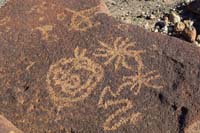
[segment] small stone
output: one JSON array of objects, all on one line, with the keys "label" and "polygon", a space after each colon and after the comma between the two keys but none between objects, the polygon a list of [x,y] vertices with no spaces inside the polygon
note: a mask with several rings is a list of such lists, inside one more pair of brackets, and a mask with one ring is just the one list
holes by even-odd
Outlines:
[{"label": "small stone", "polygon": [[184,31],[185,27],[186,27],[184,23],[183,22],[179,22],[175,24],[174,29],[176,32],[180,32]]},{"label": "small stone", "polygon": [[116,5],[116,2],[114,0],[110,0],[110,2],[112,5]]},{"label": "small stone", "polygon": [[152,20],[156,18],[156,16],[152,14],[148,17]]},{"label": "small stone", "polygon": [[154,29],[154,32],[158,32],[158,29]]},{"label": "small stone", "polygon": [[132,23],[132,19],[130,18],[126,18],[125,17],[124,22],[130,24]]},{"label": "small stone", "polygon": [[144,16],[147,14],[145,12],[141,12],[141,16],[145,17]]},{"label": "small stone", "polygon": [[144,26],[145,29],[149,29],[150,27],[149,23],[146,23]]},{"label": "small stone", "polygon": [[170,22],[175,23],[173,24],[180,22],[181,20],[180,16],[173,11],[172,11],[169,18]]},{"label": "small stone", "polygon": [[168,34],[168,26],[166,24],[161,30],[162,33]]},{"label": "small stone", "polygon": [[0,0],[0,8],[5,5],[8,0]]},{"label": "small stone", "polygon": [[184,0],[184,3],[189,4],[191,1],[192,0]]},{"label": "small stone", "polygon": [[184,20],[184,23],[186,27],[192,27],[194,23],[193,21],[189,20]]},{"label": "small stone", "polygon": [[199,43],[200,43],[200,33],[197,37],[196,41]]},{"label": "small stone", "polygon": [[164,27],[165,26],[167,25],[162,21],[158,21],[155,25],[155,29],[157,26],[157,29],[160,29]]},{"label": "small stone", "polygon": [[183,34],[185,38],[186,39],[191,42],[194,42],[196,40],[197,32],[195,28],[196,27],[191,26],[193,27],[186,27],[184,30]]},{"label": "small stone", "polygon": [[171,33],[174,31],[174,27],[172,26],[168,26],[168,32]]},{"label": "small stone", "polygon": [[164,18],[163,18],[165,23],[169,23],[169,19],[168,16],[164,16]]}]

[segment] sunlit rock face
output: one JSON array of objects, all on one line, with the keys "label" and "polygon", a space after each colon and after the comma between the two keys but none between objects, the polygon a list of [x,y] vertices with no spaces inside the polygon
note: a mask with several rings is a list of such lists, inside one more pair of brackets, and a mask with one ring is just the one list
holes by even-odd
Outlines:
[{"label": "sunlit rock face", "polygon": [[173,132],[173,133],[193,130],[195,126],[191,125],[200,108],[199,104],[200,90],[200,50],[187,43],[174,38],[165,36],[155,33],[150,33],[136,26],[125,24],[117,21],[106,13],[107,9],[101,0],[10,0],[7,4],[0,9],[0,108],[0,112],[20,129],[25,132],[43,133],[48,132],[92,132],[96,133],[101,132],[156,133]]}]

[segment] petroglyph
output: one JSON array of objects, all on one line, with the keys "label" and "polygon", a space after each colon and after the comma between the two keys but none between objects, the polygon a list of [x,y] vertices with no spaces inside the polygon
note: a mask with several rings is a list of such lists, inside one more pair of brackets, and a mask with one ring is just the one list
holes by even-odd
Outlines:
[{"label": "petroglyph", "polygon": [[66,11],[71,12],[73,14],[71,19],[71,23],[69,27],[69,30],[85,31],[86,31],[91,28],[100,25],[100,23],[96,23],[92,22],[91,18],[92,18],[95,13],[95,12],[99,11],[100,7],[101,6],[95,6],[97,7],[93,7],[89,9],[85,9],[80,11],[75,11],[71,9],[67,8],[66,7]]},{"label": "petroglyph", "polygon": [[142,114],[138,112],[136,113],[132,113],[131,115],[125,116],[123,115],[127,114],[128,111],[133,108],[133,106],[132,102],[128,99],[122,99],[110,100],[104,101],[104,99],[105,95],[110,94],[112,95],[110,96],[116,97],[120,95],[121,89],[121,88],[119,89],[115,92],[113,92],[109,86],[104,88],[100,96],[99,102],[98,105],[99,108],[108,109],[110,107],[117,106],[121,105],[123,107],[120,107],[110,115],[108,116],[103,125],[104,130],[116,130],[122,126],[128,123],[131,124],[136,124],[140,119],[141,121]]},{"label": "petroglyph", "polygon": [[58,14],[57,15],[57,20],[62,21],[66,18],[66,14],[63,12]]},{"label": "petroglyph", "polygon": [[104,71],[100,65],[94,62],[84,55],[86,55],[86,49],[81,50],[77,47],[74,52],[74,58],[63,58],[58,61],[54,64],[50,66],[49,71],[47,75],[47,83],[49,84],[51,99],[57,104],[63,106],[70,106],[72,103],[77,102],[83,100],[89,96],[95,88],[97,85],[102,79],[104,75]]},{"label": "petroglyph", "polygon": [[46,7],[47,4],[44,0],[42,3],[38,5],[34,5],[28,12],[29,13],[33,13],[44,14],[48,9],[47,5]]},{"label": "petroglyph", "polygon": [[7,16],[7,17],[4,18],[0,20],[0,26],[3,26],[7,24],[11,19],[11,18]]},{"label": "petroglyph", "polygon": [[45,26],[40,26],[35,28],[35,30],[39,30],[40,31],[42,35],[42,39],[45,40],[49,40],[49,31],[50,33],[53,29],[53,25],[43,25]]},{"label": "petroglyph", "polygon": [[124,76],[123,78],[123,82],[124,82],[120,87],[121,89],[126,88],[128,87],[132,92],[133,90],[134,95],[138,95],[143,86],[150,87],[148,88],[153,88],[158,90],[164,87],[160,85],[157,85],[150,82],[152,82],[156,80],[161,78],[160,74],[156,71],[151,71],[144,74],[140,71],[138,71],[138,74],[133,76]]},{"label": "petroglyph", "polygon": [[116,69],[117,71],[120,67],[121,66],[126,68],[127,69],[131,70],[133,69],[128,63],[127,59],[129,58],[133,58],[138,64],[142,64],[141,55],[141,54],[145,52],[144,50],[133,50],[134,47],[135,49],[135,42],[130,42],[130,41],[127,37],[124,41],[122,38],[123,37],[119,37],[114,41],[113,45],[110,45],[103,42],[99,41],[99,43],[102,47],[103,48],[98,48],[94,54],[95,57],[106,58],[106,62],[105,60],[104,64],[107,65],[113,62],[114,62],[115,71]]}]

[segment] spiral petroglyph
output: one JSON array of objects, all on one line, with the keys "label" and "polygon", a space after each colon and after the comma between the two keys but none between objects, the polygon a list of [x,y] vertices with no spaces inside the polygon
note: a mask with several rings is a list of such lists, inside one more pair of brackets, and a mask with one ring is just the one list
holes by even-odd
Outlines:
[{"label": "spiral petroglyph", "polygon": [[49,71],[47,77],[47,82],[50,87],[49,88],[50,94],[52,99],[55,103],[60,105],[63,106],[70,106],[72,103],[77,102],[83,100],[89,96],[95,88],[97,85],[102,79],[104,74],[103,71],[102,67],[98,64],[94,62],[84,55],[86,55],[86,49],[80,50],[82,49],[76,48],[74,52],[74,58],[63,58],[58,61],[54,64],[50,66]]}]

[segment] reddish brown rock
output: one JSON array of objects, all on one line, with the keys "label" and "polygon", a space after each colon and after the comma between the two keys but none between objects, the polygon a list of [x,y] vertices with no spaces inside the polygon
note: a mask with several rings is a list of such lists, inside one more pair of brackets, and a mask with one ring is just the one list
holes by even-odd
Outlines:
[{"label": "reddish brown rock", "polygon": [[102,3],[98,0],[10,0],[7,5],[0,9],[0,108],[0,112],[16,125],[21,130],[28,133],[61,132],[90,132],[94,133],[109,132],[146,133],[162,133],[169,132],[176,133],[183,132],[193,123],[192,119],[200,109],[199,103],[200,93],[200,49],[186,42],[170,37],[161,35],[157,33],[150,33],[138,27],[121,23],[108,15],[102,12]]},{"label": "reddish brown rock", "polygon": [[196,28],[192,26],[193,27],[186,27],[183,32],[183,35],[188,41],[193,42],[196,40],[197,34]]}]

